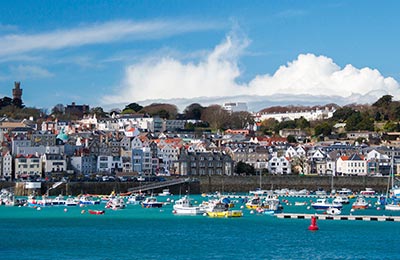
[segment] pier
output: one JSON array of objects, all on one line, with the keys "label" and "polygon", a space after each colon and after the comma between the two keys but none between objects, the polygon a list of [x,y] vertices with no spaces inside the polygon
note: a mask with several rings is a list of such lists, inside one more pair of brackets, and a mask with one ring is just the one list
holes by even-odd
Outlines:
[{"label": "pier", "polygon": [[189,178],[186,178],[182,179],[175,179],[163,182],[153,183],[145,185],[141,185],[141,186],[128,189],[128,192],[136,193],[137,192],[144,192],[157,189],[166,188],[173,186],[191,182],[193,181]]},{"label": "pier", "polygon": [[292,213],[280,213],[274,215],[278,218],[285,219],[310,219],[314,216],[318,218],[316,219],[323,220],[345,220],[366,221],[383,221],[400,222],[400,216],[387,216],[365,215],[340,215],[318,214],[312,214]]}]

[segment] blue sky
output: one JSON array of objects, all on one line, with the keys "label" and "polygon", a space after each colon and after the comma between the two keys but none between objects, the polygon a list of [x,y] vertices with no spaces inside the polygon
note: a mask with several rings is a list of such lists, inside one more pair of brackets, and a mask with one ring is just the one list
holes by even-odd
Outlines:
[{"label": "blue sky", "polygon": [[72,102],[107,108],[122,107],[132,102],[143,104],[159,99],[206,98],[231,96],[230,101],[237,101],[241,95],[266,96],[292,94],[323,95],[343,98],[349,102],[372,102],[384,94],[391,94],[398,100],[400,75],[399,62],[400,30],[399,1],[236,1],[232,0],[196,1],[31,1],[2,1],[0,8],[0,96],[10,96],[14,81],[21,81],[24,105],[31,107],[50,108],[60,103],[66,105]]}]

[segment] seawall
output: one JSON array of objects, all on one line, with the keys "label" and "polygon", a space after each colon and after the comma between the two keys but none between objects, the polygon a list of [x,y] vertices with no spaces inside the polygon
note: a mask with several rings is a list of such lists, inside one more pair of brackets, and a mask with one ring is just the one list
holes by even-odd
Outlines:
[{"label": "seawall", "polygon": [[[300,190],[301,189],[306,189],[310,191],[314,191],[320,188],[330,192],[333,183],[334,189],[348,188],[354,191],[360,191],[366,188],[371,188],[380,193],[386,193],[388,182],[388,177],[346,177],[338,176],[333,178],[329,176],[300,176],[294,175],[278,176],[269,175],[261,177],[255,176],[196,176],[194,181],[190,183],[180,184],[169,187],[171,194],[184,194],[188,192],[192,194],[210,193],[218,191],[221,192],[248,192],[260,187],[263,189],[280,189],[284,188]],[[65,183],[54,189],[49,190],[49,195],[56,195],[60,194],[67,195],[75,195],[88,193],[91,194],[110,194],[113,190],[117,193],[125,193],[130,188],[138,187],[146,184],[135,182],[72,182]],[[17,196],[25,196],[31,194],[33,190],[25,189],[24,182],[0,182],[0,188],[12,188]],[[42,183],[41,188],[35,191],[43,195],[54,183]],[[160,188],[149,192],[159,193],[164,188]]]}]

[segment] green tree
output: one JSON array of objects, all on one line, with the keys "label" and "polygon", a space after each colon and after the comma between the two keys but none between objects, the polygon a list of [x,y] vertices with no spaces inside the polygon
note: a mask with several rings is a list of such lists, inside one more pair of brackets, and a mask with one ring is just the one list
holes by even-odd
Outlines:
[{"label": "green tree", "polygon": [[333,129],[332,125],[328,122],[324,121],[314,127],[314,134],[317,136],[321,135],[325,136],[329,136],[332,133]]},{"label": "green tree", "polygon": [[131,103],[127,105],[126,105],[122,112],[122,113],[126,114],[129,109],[130,113],[131,111],[135,113],[139,112],[142,108],[143,110],[143,106],[140,105],[136,103]]},{"label": "green tree", "polygon": [[237,163],[235,167],[235,172],[239,174],[254,175],[255,173],[255,168],[251,165],[241,161]]},{"label": "green tree", "polygon": [[194,103],[186,107],[183,113],[186,120],[187,119],[200,120],[201,118],[202,112],[203,112],[205,108],[199,104],[198,103]]}]

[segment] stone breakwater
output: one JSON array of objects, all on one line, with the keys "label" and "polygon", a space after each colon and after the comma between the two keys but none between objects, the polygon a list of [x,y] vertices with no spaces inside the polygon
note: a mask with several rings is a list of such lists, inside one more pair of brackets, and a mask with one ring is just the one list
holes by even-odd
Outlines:
[{"label": "stone breakwater", "polygon": [[[169,188],[172,194],[184,194],[188,193],[195,194],[219,192],[240,193],[246,193],[257,188],[268,189],[272,190],[285,188],[298,190],[305,189],[310,191],[314,191],[320,188],[330,192],[333,183],[334,189],[348,188],[356,192],[370,187],[379,193],[386,193],[388,182],[388,177],[346,177],[338,176],[333,178],[329,176],[302,176],[292,175],[280,176],[266,175],[261,177],[257,176],[193,176],[193,182],[181,184],[163,188]],[[50,195],[52,196],[61,194],[65,195],[92,194],[110,194],[113,190],[117,193],[125,193],[131,188],[143,186],[149,183],[129,182],[69,182],[61,185],[54,189],[49,189],[54,183],[41,183],[41,189],[35,190],[38,194],[45,194],[48,189]],[[24,182],[0,182],[0,188],[12,188],[17,196],[25,196],[30,194],[34,191],[26,188]],[[156,194],[162,191],[163,187],[148,192]],[[169,177],[168,179],[177,177]]]}]

